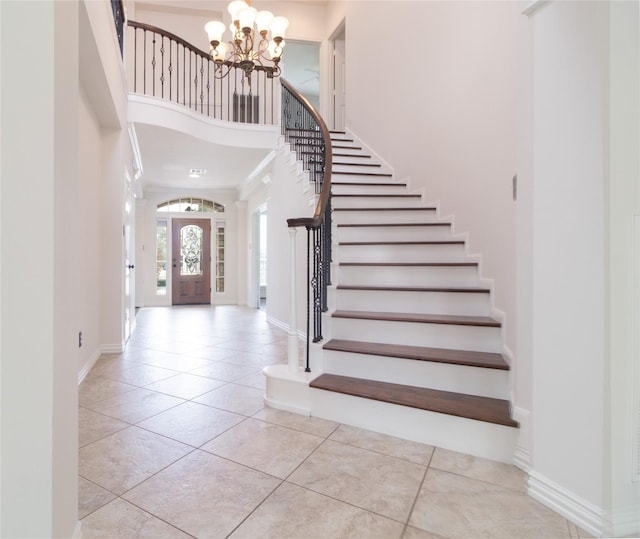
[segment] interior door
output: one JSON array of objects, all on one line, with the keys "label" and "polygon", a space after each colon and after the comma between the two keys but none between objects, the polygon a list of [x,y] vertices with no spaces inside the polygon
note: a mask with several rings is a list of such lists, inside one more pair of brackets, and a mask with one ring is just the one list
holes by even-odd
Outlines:
[{"label": "interior door", "polygon": [[211,300],[211,224],[209,219],[173,219],[172,224],[172,305],[191,304],[209,304]]},{"label": "interior door", "polygon": [[344,25],[334,36],[332,40],[333,48],[332,84],[333,110],[333,123],[332,128],[339,131],[345,128],[346,81],[346,49]]},{"label": "interior door", "polygon": [[134,254],[133,235],[135,220],[134,210],[135,206],[132,181],[127,171],[125,169],[125,201],[123,225],[124,271],[124,340],[128,341],[135,327],[135,297],[134,260]]}]

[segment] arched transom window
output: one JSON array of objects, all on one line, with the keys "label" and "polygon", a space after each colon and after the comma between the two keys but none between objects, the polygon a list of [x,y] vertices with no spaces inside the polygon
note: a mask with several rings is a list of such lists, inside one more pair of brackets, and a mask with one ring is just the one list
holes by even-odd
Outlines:
[{"label": "arched transom window", "polygon": [[164,212],[192,212],[209,213],[216,212],[220,213],[225,211],[225,206],[222,204],[202,198],[192,197],[182,197],[184,198],[175,199],[159,203],[157,207],[157,211]]}]

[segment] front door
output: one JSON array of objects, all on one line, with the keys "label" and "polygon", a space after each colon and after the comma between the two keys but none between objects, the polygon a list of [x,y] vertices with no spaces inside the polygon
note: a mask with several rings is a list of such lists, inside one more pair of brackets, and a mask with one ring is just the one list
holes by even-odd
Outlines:
[{"label": "front door", "polygon": [[211,296],[211,282],[210,271],[211,265],[210,242],[211,225],[209,219],[173,219],[172,224],[172,304],[176,305],[185,304],[209,304]]}]

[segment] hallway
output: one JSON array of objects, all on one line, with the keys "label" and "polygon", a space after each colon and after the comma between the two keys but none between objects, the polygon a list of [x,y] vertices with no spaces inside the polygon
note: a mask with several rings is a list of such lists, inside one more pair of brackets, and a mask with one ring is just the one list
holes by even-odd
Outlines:
[{"label": "hallway", "polygon": [[102,356],[79,388],[80,414],[79,513],[84,538],[264,538],[414,538],[490,537],[494,538],[587,537],[585,533],[525,494],[525,475],[516,468],[327,421],[266,408],[263,403],[264,378],[260,370],[267,365],[286,362],[287,332],[268,323],[264,311],[237,306],[205,306],[141,309],[136,317],[137,327],[123,354]]}]

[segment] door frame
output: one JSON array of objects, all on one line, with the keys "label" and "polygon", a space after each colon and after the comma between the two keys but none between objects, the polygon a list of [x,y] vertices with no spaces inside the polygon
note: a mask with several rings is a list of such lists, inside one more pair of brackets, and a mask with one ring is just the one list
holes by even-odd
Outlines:
[{"label": "door frame", "polygon": [[123,281],[122,285],[123,303],[123,311],[122,330],[125,344],[132,334],[135,328],[136,299],[135,274],[136,245],[135,238],[135,225],[136,219],[134,189],[133,179],[125,166],[124,173],[124,203],[122,208],[123,214],[123,241],[122,245],[123,253]]},{"label": "door frame", "polygon": [[[331,130],[344,130],[346,125],[346,97],[343,98],[341,120],[337,122],[337,104],[336,95],[338,91],[344,90],[344,96],[346,96],[346,23],[343,18],[329,38],[329,52],[330,56],[329,69],[329,109],[331,121]],[[337,76],[336,69],[336,42],[344,42],[343,51],[343,62],[344,70],[340,70],[339,76]]]},{"label": "door frame", "polygon": [[267,216],[267,204],[263,204],[256,209],[253,214],[252,238],[251,242],[253,246],[251,260],[251,304],[256,308],[260,308],[260,253],[261,231],[260,222],[261,214]]}]

